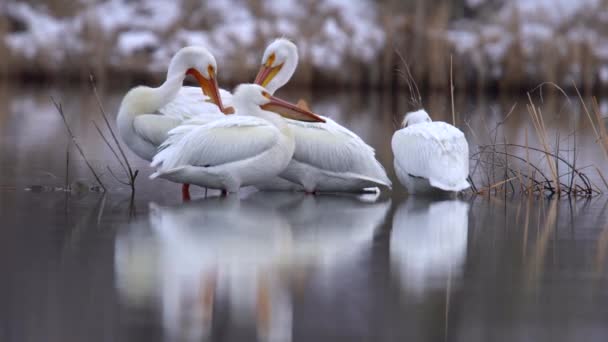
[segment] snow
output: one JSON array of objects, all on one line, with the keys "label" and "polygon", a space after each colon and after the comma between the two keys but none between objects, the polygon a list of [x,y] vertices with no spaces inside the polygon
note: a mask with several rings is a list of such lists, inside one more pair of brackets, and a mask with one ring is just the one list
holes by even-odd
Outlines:
[{"label": "snow", "polygon": [[[25,24],[26,31],[8,33],[5,38],[6,44],[13,53],[31,60],[50,57],[59,62],[67,56],[87,58],[87,54],[98,50],[95,46],[103,43],[110,48],[108,61],[119,68],[124,58],[137,53],[148,53],[150,58],[148,66],[149,71],[159,71],[177,50],[186,45],[203,45],[209,48],[219,61],[226,60],[245,61],[249,67],[256,67],[259,62],[260,44],[284,36],[295,40],[303,49],[301,53],[310,52],[315,66],[336,70],[347,59],[353,58],[367,61],[373,58],[384,42],[384,34],[378,22],[372,1],[359,1],[329,0],[318,4],[315,12],[318,16],[312,25],[309,15],[300,1],[264,2],[264,18],[256,18],[252,4],[239,0],[210,1],[203,7],[186,9],[187,1],[177,0],[140,1],[134,0],[108,0],[97,2],[82,1],[83,9],[72,16],[57,18],[48,14],[43,6],[23,3],[12,3],[6,6],[10,16]],[[90,31],[98,32],[98,38],[84,35],[83,24]],[[320,32],[303,34],[305,30],[313,28],[319,22]]]},{"label": "snow", "polygon": [[5,42],[10,49],[20,54],[29,59],[34,58],[40,51],[44,51],[45,55],[56,61],[60,60],[66,56],[66,49],[77,51],[81,50],[81,46],[80,42],[70,35],[65,35],[65,31],[72,31],[80,29],[79,21],[62,21],[54,18],[41,10],[35,10],[28,5],[23,3],[14,3],[7,6],[7,10],[8,14],[22,21],[26,25],[27,30],[23,32],[16,32],[5,37]]},{"label": "snow", "polygon": [[[224,75],[256,69],[265,44],[277,37],[287,37],[297,43],[303,61],[310,62],[314,68],[340,73],[345,63],[371,62],[393,42],[388,43],[376,2],[369,0],[328,0],[308,3],[296,0],[254,3],[241,0],[225,0],[207,1],[204,6],[195,6],[196,1],[182,0],[158,0],[154,1],[132,0],[76,0],[82,5],[72,16],[53,17],[45,6],[36,2],[12,2],[0,7],[0,12],[23,24],[26,30],[6,33],[3,41],[12,55],[58,68],[68,65],[71,59],[89,59],[97,56],[100,44],[107,53],[107,63],[119,70],[124,66],[124,59],[136,54],[148,57],[147,63],[137,63],[151,72],[162,72],[175,52],[185,45],[203,45],[210,49],[220,64]],[[507,54],[515,44],[520,44],[524,57],[522,69],[534,76],[542,71],[537,58],[549,47],[561,57],[571,54],[572,47],[588,47],[598,63],[598,73],[608,62],[608,39],[598,23],[608,24],[608,9],[598,0],[512,0],[485,18],[465,18],[448,23],[447,30],[421,31],[426,39],[444,38],[455,52],[455,56],[475,68],[484,63],[492,76],[502,78]],[[466,0],[467,5],[474,8],[486,5],[487,0]],[[570,68],[564,78],[574,77],[577,68]],[[600,73],[598,79],[606,84],[606,76]]]},{"label": "snow", "polygon": [[596,8],[600,5],[600,0],[578,0],[574,1],[570,0],[536,0],[532,1],[528,0],[513,0],[513,6],[518,9],[523,16],[536,15],[555,24],[563,23],[562,22],[569,19],[578,13]]},{"label": "snow", "polygon": [[[557,52],[556,59],[569,56],[573,46],[586,45],[602,65],[608,63],[608,41],[603,36],[603,32],[597,30],[597,23],[608,17],[608,13],[599,0],[582,0],[578,1],[562,0],[512,0],[484,21],[476,20],[460,20],[449,27],[446,38],[453,46],[455,51],[467,60],[473,60],[480,52],[489,58],[489,68],[495,78],[502,78],[502,65],[506,64],[507,52],[516,44],[520,44],[523,53],[522,68],[533,78],[543,79],[542,66],[537,58],[547,54],[544,49],[552,48]],[[563,78],[567,80],[578,77],[581,68],[571,66]],[[468,1],[468,4],[477,6],[482,5],[484,0]]]},{"label": "snow", "polygon": [[150,48],[155,47],[159,45],[159,41],[155,34],[151,32],[147,31],[128,31],[120,34],[118,38],[118,50],[120,54],[127,56],[131,55],[146,48]]},{"label": "snow", "polygon": [[479,43],[479,37],[475,34],[471,32],[455,30],[447,32],[447,40],[453,43],[457,51],[461,53],[474,49]]}]

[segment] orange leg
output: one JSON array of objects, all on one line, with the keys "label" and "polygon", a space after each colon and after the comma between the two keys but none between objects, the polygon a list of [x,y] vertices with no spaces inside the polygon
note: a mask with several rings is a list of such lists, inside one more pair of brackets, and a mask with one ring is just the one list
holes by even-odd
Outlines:
[{"label": "orange leg", "polygon": [[182,187],[182,198],[184,202],[190,201],[191,197],[190,199],[189,186],[191,185],[187,184],[183,184]]}]

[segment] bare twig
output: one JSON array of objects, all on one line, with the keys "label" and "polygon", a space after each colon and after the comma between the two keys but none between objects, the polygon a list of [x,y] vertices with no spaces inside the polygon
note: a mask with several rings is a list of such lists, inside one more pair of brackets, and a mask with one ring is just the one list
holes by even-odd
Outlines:
[{"label": "bare twig", "polygon": [[[602,118],[599,105],[596,97],[593,97],[593,109],[597,123],[599,129],[597,130],[599,133],[598,139],[603,150],[606,158],[608,159],[608,133],[604,124]],[[595,128],[594,122],[591,122],[594,127]]]},{"label": "bare twig", "polygon": [[593,122],[591,115],[584,100],[583,99],[581,94],[578,89],[575,82],[573,81],[572,81],[578,97],[588,118],[592,125],[595,135],[599,140],[600,136],[600,135],[596,128],[594,123]]},{"label": "bare twig", "polygon": [[120,158],[115,150],[112,146],[107,138],[103,133],[98,125],[95,121],[92,121],[92,122],[98,133],[101,136],[105,143],[111,151],[125,172],[128,174],[128,170]]},{"label": "bare twig", "polygon": [[455,108],[454,101],[454,93],[453,74],[453,62],[452,64],[453,57],[454,56],[450,55],[450,87],[451,101],[452,119],[454,127],[456,124]]},{"label": "bare twig", "polygon": [[63,121],[65,127],[69,136],[79,152],[79,153],[84,160],[87,166],[95,178],[97,182],[104,192],[108,190],[107,189],[96,172],[91,164],[87,158],[83,150],[79,144],[68,123],[66,118],[61,104],[56,102],[54,98],[51,96],[52,101]]},{"label": "bare twig", "polygon": [[118,155],[111,145],[109,141],[102,132],[96,123],[95,125],[99,133],[102,137],[107,146],[110,148],[125,171],[129,180],[127,183],[131,188],[131,194],[133,198],[135,191],[135,182],[138,174],[138,170],[134,171],[121,145],[119,140],[116,135],[109,121],[98,94],[97,89],[95,83],[94,76],[90,73],[90,84],[103,119],[106,126],[111,135],[112,139],[118,150],[122,159],[118,157]]},{"label": "bare twig", "polygon": [[409,91],[411,104],[418,109],[423,107],[422,101],[421,94],[418,87],[412,74],[408,63],[399,51],[395,48],[395,52],[398,56],[403,64],[406,70],[399,70],[400,74],[405,78]]}]

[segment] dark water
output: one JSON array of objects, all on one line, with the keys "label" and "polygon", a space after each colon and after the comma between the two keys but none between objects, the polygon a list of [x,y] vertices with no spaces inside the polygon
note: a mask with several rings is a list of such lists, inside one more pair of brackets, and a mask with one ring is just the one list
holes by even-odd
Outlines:
[{"label": "dark water", "polygon": [[[608,265],[608,203],[605,196],[568,201],[538,198],[470,196],[454,201],[434,201],[407,197],[399,185],[390,193],[374,196],[306,195],[244,191],[237,196],[222,197],[195,189],[193,203],[181,204],[179,185],[146,179],[150,172],[145,163],[132,158],[141,172],[136,199],[131,204],[128,190],[104,171],[106,165],[117,168],[89,121],[100,120],[88,91],[57,88],[16,89],[0,87],[0,321],[0,341],[249,341],[254,340],[293,341],[605,341],[608,337]],[[380,159],[393,179],[390,140],[393,128],[393,112],[406,112],[406,100],[385,95],[305,93],[318,113],[331,113],[376,148]],[[63,101],[66,113],[92,162],[112,191],[104,197],[92,192],[24,191],[33,185],[61,188],[65,183],[66,136],[47,96],[52,93]],[[518,99],[458,99],[457,106],[471,126],[493,125]],[[604,157],[579,113],[570,119],[579,123],[580,164],[593,163],[606,170]],[[91,176],[72,147],[67,183],[93,184]],[[530,127],[520,111],[504,133],[513,141],[521,141],[523,127]],[[102,93],[107,112],[115,113],[123,88]],[[433,98],[430,106],[440,119],[449,120],[449,103],[442,98]],[[549,129],[567,134],[570,121],[558,117],[548,121]]]}]

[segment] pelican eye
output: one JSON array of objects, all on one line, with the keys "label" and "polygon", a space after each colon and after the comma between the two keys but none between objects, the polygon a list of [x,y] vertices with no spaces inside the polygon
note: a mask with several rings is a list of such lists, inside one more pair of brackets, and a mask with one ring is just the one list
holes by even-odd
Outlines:
[{"label": "pelican eye", "polygon": [[268,92],[264,91],[262,91],[262,95],[267,98],[269,99],[271,96]]},{"label": "pelican eye", "polygon": [[215,71],[214,67],[211,65],[209,65],[207,69],[209,77],[209,78],[213,78]]}]

